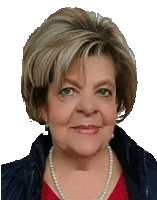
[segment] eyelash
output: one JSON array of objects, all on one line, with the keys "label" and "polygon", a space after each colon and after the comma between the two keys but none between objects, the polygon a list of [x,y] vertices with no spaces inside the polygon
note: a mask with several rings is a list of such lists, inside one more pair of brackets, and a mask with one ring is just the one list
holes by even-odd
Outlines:
[{"label": "eyelash", "polygon": [[[63,96],[72,96],[74,93],[75,92],[77,91],[73,88],[71,87],[65,87],[67,88],[63,88],[59,93],[60,94]],[[112,92],[110,90],[104,88],[100,89],[96,92],[99,93],[101,91],[105,91],[105,95],[107,91],[109,94],[106,96],[107,95],[102,96],[104,95],[100,95],[101,97],[108,97],[112,96]],[[68,94],[64,93],[66,90],[73,91],[73,94]]]}]

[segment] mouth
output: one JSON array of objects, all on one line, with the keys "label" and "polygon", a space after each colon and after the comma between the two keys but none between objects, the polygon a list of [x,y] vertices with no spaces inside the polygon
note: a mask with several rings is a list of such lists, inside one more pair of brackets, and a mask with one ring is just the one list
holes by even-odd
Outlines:
[{"label": "mouth", "polygon": [[98,133],[99,129],[100,128],[102,128],[100,126],[92,125],[81,125],[77,126],[71,128],[75,129],[76,132],[80,134],[87,135],[94,135]]},{"label": "mouth", "polygon": [[91,129],[100,128],[100,126],[92,125],[81,125],[73,127],[74,128],[87,129]]}]

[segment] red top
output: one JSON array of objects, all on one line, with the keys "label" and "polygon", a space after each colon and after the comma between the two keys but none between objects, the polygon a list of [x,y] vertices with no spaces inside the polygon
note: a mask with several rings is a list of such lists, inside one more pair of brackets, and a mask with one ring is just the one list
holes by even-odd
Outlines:
[{"label": "red top", "polygon": [[[125,184],[125,180],[123,174],[124,173],[122,173],[116,186],[114,189],[114,190],[111,195],[108,199],[109,200],[127,200],[129,199],[127,193],[126,185]],[[44,180],[43,185],[43,189],[41,197],[41,200],[60,200],[54,193],[50,188]]]}]

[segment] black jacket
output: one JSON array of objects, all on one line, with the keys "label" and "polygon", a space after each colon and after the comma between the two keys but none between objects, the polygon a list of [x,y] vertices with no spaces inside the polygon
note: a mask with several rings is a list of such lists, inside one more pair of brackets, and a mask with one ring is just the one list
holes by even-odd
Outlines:
[{"label": "black jacket", "polygon": [[[1,167],[2,172],[1,183],[2,184],[1,191],[1,200],[40,200],[41,193],[42,187],[42,183],[43,175],[45,167],[45,160],[48,154],[50,147],[52,146],[50,133],[46,136],[42,134],[39,136],[33,144],[29,155],[21,160],[6,164]],[[120,128],[116,125],[114,133],[114,138],[110,141],[110,145],[117,155],[118,158],[121,163],[123,169],[125,180],[130,198],[132,200],[157,200],[157,162],[152,155],[147,152],[140,147]]]}]

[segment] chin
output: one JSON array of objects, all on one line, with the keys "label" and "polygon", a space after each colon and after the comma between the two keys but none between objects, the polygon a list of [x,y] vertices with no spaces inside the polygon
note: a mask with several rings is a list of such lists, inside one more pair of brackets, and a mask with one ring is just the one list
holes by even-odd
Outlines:
[{"label": "chin", "polygon": [[93,147],[89,146],[91,147],[85,146],[87,147],[77,148],[73,149],[73,152],[76,152],[74,154],[79,156],[85,158],[93,156],[100,151],[101,151],[101,148],[95,146]]}]

